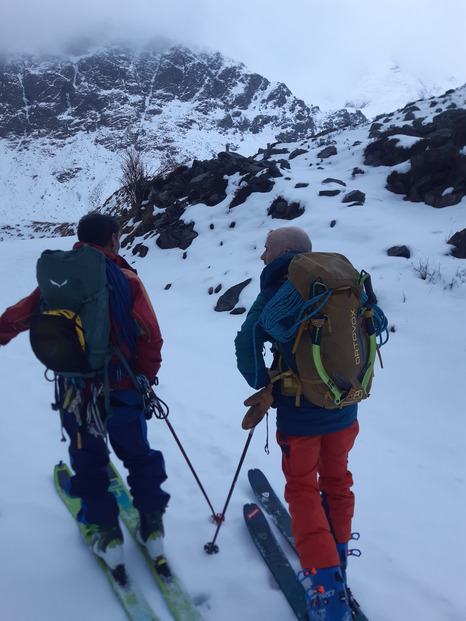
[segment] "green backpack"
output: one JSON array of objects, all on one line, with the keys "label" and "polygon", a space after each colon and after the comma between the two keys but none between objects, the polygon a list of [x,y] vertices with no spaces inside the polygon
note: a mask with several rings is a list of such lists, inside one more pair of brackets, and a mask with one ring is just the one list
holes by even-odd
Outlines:
[{"label": "green backpack", "polygon": [[102,252],[88,245],[83,245],[71,251],[51,250],[44,251],[37,262],[37,278],[41,294],[40,311],[33,317],[30,327],[30,340],[33,351],[39,360],[49,369],[60,375],[74,377],[78,376],[91,377],[103,372],[114,352],[110,340],[109,285],[106,270],[106,257]]},{"label": "green backpack", "polygon": [[317,406],[328,408],[341,407],[359,402],[369,396],[374,372],[374,365],[377,349],[377,337],[386,327],[385,317],[377,305],[369,274],[357,271],[345,256],[340,254],[311,252],[296,254],[289,264],[287,280],[264,308],[259,321],[266,332],[275,339],[279,355],[279,374],[273,381],[280,379],[282,395],[296,396],[296,405],[299,405],[301,394]]}]

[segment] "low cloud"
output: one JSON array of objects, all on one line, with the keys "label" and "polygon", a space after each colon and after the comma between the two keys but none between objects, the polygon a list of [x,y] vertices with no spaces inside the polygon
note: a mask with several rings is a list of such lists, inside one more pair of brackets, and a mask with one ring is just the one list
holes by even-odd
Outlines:
[{"label": "low cloud", "polygon": [[210,48],[245,64],[250,70],[260,73],[271,80],[285,82],[294,93],[309,103],[318,103],[328,95],[345,91],[365,75],[398,64],[421,79],[433,82],[438,77],[455,76],[459,83],[466,80],[466,45],[463,31],[466,20],[466,2],[462,0],[392,0],[386,3],[369,0],[290,0],[285,4],[280,0],[237,0],[233,3],[213,0],[78,0],[3,0],[0,27],[0,45],[4,51],[56,51],[69,45],[70,41],[91,41],[94,45],[118,38],[144,43],[150,38],[162,36],[173,41]]}]

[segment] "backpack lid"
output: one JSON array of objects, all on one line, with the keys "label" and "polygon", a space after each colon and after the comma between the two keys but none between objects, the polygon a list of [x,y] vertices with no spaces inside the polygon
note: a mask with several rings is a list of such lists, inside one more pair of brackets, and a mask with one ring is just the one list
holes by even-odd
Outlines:
[{"label": "backpack lid", "polygon": [[322,282],[327,289],[337,289],[349,286],[358,298],[362,299],[362,285],[359,283],[360,275],[351,263],[344,255],[338,253],[312,252],[297,254],[290,262],[288,273],[288,279],[298,291],[305,301],[309,300],[314,295],[311,286],[315,281]]}]

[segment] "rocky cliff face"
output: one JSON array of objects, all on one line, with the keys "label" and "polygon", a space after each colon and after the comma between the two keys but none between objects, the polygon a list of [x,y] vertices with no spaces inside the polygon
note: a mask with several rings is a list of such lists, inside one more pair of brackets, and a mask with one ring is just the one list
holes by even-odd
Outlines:
[{"label": "rocky cliff face", "polygon": [[69,219],[70,210],[77,218],[91,208],[98,208],[121,184],[121,159],[126,148],[133,147],[143,153],[150,171],[154,172],[214,156],[220,151],[231,150],[247,156],[276,141],[298,141],[321,131],[354,126],[366,119],[362,114],[343,110],[329,115],[297,99],[284,84],[274,83],[215,52],[196,51],[159,42],[139,49],[123,45],[112,45],[87,53],[73,51],[75,55],[42,57],[28,56],[2,58],[0,64],[0,221],[16,227],[17,220],[62,222]]},{"label": "rocky cliff face", "polygon": [[[214,131],[224,136],[224,142],[239,141],[244,134],[263,135],[266,140],[295,141],[315,133],[318,108],[310,107],[294,96],[283,83],[269,83],[266,78],[250,72],[242,65],[226,59],[219,53],[195,52],[180,46],[162,48],[155,46],[136,51],[126,46],[110,46],[91,54],[73,58],[61,56],[44,58],[30,57],[4,58],[0,66],[0,136],[12,145],[21,140],[31,141],[46,136],[50,139],[65,141],[81,132],[92,135],[96,143],[115,151],[138,143],[140,148],[170,149],[179,134],[185,134],[194,130]],[[326,126],[333,128],[364,121],[363,114],[339,113],[325,119]]]}]

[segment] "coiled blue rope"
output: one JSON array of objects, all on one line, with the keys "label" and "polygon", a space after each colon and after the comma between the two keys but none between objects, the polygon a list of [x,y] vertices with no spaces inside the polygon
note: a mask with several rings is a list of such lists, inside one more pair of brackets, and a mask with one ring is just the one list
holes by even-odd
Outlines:
[{"label": "coiled blue rope", "polygon": [[[307,301],[305,301],[297,290],[290,281],[286,281],[275,295],[265,306],[260,316],[259,321],[264,330],[277,341],[284,343],[291,341],[296,336],[296,331],[301,323],[317,313],[327,301],[331,294],[331,290],[327,290]],[[311,312],[302,317],[308,309],[312,309]]]},{"label": "coiled blue rope", "polygon": [[[382,347],[389,340],[388,322],[387,318],[382,310],[378,305],[374,304],[372,308],[374,312],[374,318],[373,316],[376,331],[376,335],[378,340],[378,348]],[[363,292],[362,303],[364,306],[368,298],[366,293]]]},{"label": "coiled blue rope", "polygon": [[[259,318],[259,323],[270,336],[279,342],[286,343],[293,339],[300,324],[314,315],[322,308],[329,298],[333,291],[327,289],[322,293],[306,301],[288,279],[282,286],[272,299],[266,304]],[[373,305],[374,321],[379,348],[388,341],[389,335],[387,318],[379,306]],[[362,302],[364,306],[368,298],[367,294],[363,291]],[[309,313],[305,314],[308,309],[312,309]]]},{"label": "coiled blue rope", "polygon": [[131,314],[132,304],[131,288],[127,278],[120,268],[107,258],[106,262],[107,278],[110,285],[109,298],[111,318],[117,342],[124,355],[124,350],[121,346],[123,341],[130,351],[131,359],[134,359],[136,352],[136,332],[134,319]]}]

